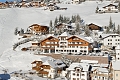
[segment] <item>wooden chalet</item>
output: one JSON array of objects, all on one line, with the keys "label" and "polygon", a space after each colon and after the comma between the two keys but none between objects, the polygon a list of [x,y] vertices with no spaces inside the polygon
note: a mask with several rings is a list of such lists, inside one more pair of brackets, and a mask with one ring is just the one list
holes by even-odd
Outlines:
[{"label": "wooden chalet", "polygon": [[4,9],[7,8],[7,4],[5,3],[0,2],[0,9]]},{"label": "wooden chalet", "polygon": [[51,36],[45,39],[46,40],[41,41],[41,49],[43,49],[43,52],[48,53],[55,53],[55,47],[59,46],[59,39],[53,36]]},{"label": "wooden chalet", "polygon": [[92,30],[99,30],[99,32],[102,28],[99,26],[95,24],[91,23],[92,24],[88,24],[89,29]]},{"label": "wooden chalet", "polygon": [[67,39],[68,41],[68,47],[73,46],[71,47],[75,47],[80,46],[85,48],[86,45],[86,49],[88,46],[88,50],[85,49],[86,50],[82,50],[79,52],[85,52],[86,54],[87,50],[88,52],[92,50],[91,44],[90,41],[82,37],[78,36],[72,36]]},{"label": "wooden chalet", "polygon": [[32,24],[34,25],[29,26],[29,30],[34,34],[38,35],[45,34],[49,33],[49,27],[48,26],[44,26],[36,24]]},{"label": "wooden chalet", "polygon": [[56,60],[51,57],[42,57],[44,58],[40,58],[42,59],[37,61],[36,60],[31,63],[32,65],[32,70],[36,70],[36,72],[37,72],[39,76],[44,77],[54,78],[59,75],[65,66],[65,64],[60,60]]}]

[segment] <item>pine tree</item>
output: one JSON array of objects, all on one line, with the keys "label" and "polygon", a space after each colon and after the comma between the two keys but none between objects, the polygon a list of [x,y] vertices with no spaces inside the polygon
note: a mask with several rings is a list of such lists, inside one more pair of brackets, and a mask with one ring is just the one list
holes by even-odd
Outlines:
[{"label": "pine tree", "polygon": [[96,12],[97,14],[99,9],[97,5],[96,10]]},{"label": "pine tree", "polygon": [[72,16],[72,21],[71,19],[72,23],[75,23],[76,19],[76,16]]},{"label": "pine tree", "polygon": [[67,19],[64,15],[63,23],[67,23]]},{"label": "pine tree", "polygon": [[113,33],[115,33],[116,32],[115,23],[114,24],[113,29]]},{"label": "pine tree", "polygon": [[88,36],[90,36],[91,33],[88,26],[85,26],[85,30],[83,31],[85,31],[85,35]]},{"label": "pine tree", "polygon": [[111,24],[113,24],[112,21],[111,17],[110,16],[109,27],[111,30],[113,27],[113,25]]},{"label": "pine tree", "polygon": [[16,36],[18,32],[18,28],[16,26],[14,33]]},{"label": "pine tree", "polygon": [[53,28],[52,24],[52,20],[50,20],[49,27],[49,33],[52,34],[52,30]]},{"label": "pine tree", "polygon": [[79,23],[80,23],[81,19],[78,13],[76,17],[76,18]]},{"label": "pine tree", "polygon": [[62,23],[63,21],[63,16],[61,14],[59,17],[59,22]]},{"label": "pine tree", "polygon": [[24,34],[24,28],[23,30],[21,27],[20,34]]},{"label": "pine tree", "polygon": [[54,23],[54,26],[56,26],[58,22],[58,20],[56,16]]},{"label": "pine tree", "polygon": [[76,30],[75,30],[77,34],[81,34],[80,28],[80,24],[78,22],[76,25]]},{"label": "pine tree", "polygon": [[106,33],[109,33],[110,32],[110,28],[108,27],[107,26]]},{"label": "pine tree", "polygon": [[116,34],[120,34],[120,27],[119,24],[116,32],[118,33]]}]

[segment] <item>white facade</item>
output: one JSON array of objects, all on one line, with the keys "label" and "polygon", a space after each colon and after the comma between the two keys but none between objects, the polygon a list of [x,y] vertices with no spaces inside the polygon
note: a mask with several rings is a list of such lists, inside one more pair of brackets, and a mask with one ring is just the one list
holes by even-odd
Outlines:
[{"label": "white facade", "polygon": [[108,74],[109,72],[107,68],[96,67],[92,67],[93,74],[91,78],[91,80],[108,80]]},{"label": "white facade", "polygon": [[111,34],[107,36],[102,39],[104,47],[105,46],[110,46],[111,47],[120,45],[120,36],[117,34]]},{"label": "white facade", "polygon": [[[71,36],[67,33],[65,32],[59,36],[58,39],[60,40],[59,43],[59,47],[57,46],[55,46],[55,53],[63,53],[67,54],[68,53],[77,54],[81,53],[84,54],[88,54],[89,50],[88,52],[88,46],[82,46],[84,45],[80,46],[68,46],[68,44],[81,44],[81,42],[68,42],[67,39]],[[86,38],[84,38],[84,40],[88,41],[92,42]],[[77,37],[82,38],[82,37],[77,36]]]},{"label": "white facade", "polygon": [[120,60],[120,45],[119,45],[115,48],[116,56],[116,60]]},{"label": "white facade", "polygon": [[67,69],[69,73],[68,72],[69,76],[69,79],[72,80],[89,80],[89,68],[90,68],[89,64],[85,63],[72,63],[68,69]]}]

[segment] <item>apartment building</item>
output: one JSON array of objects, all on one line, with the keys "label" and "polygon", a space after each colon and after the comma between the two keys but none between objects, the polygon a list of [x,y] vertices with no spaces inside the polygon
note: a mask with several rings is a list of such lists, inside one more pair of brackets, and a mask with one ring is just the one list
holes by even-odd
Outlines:
[{"label": "apartment building", "polygon": [[68,76],[67,75],[68,79],[73,80],[89,80],[90,76],[89,78],[90,65],[86,63],[72,63],[68,69],[67,68],[68,74],[67,72]]},{"label": "apartment building", "polygon": [[56,37],[57,36],[51,36],[42,41],[41,42],[41,49],[42,49],[44,53],[62,53],[69,54],[67,53],[77,54],[81,53],[84,54],[88,54],[88,51],[89,53],[92,49],[92,42],[83,36],[77,35],[71,35],[66,32],[65,32],[60,35]]},{"label": "apartment building", "polygon": [[102,39],[101,40],[104,46],[115,47],[119,45],[120,45],[120,35],[118,34],[105,34],[101,35]]}]

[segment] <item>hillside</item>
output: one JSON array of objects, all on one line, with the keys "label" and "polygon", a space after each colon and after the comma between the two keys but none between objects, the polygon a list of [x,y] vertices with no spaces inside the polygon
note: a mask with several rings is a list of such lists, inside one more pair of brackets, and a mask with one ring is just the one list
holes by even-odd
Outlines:
[{"label": "hillside", "polygon": [[[109,24],[109,22],[110,16],[111,16],[113,23],[114,21],[117,26],[119,24],[120,14],[120,13],[113,13],[97,14],[96,15],[95,10],[98,4],[95,1],[88,2],[87,0],[87,2],[83,2],[83,3],[78,5],[74,4],[59,4],[58,6],[62,7],[66,7],[69,9],[65,10],[60,10],[52,11],[52,12],[48,10],[43,10],[43,8],[16,8],[0,9],[0,65],[1,65],[9,70],[9,72],[11,72],[15,70],[26,69],[26,68],[31,69],[30,63],[37,58],[39,57],[35,56],[34,56],[28,52],[24,52],[18,51],[20,52],[12,51],[12,46],[15,42],[16,43],[17,38],[15,37],[18,37],[14,35],[14,31],[17,26],[20,30],[22,28],[26,29],[29,26],[35,23],[42,25],[46,25],[49,26],[49,21],[54,19],[61,14],[65,16],[69,16],[79,14],[83,20],[84,20],[86,24],[93,23],[97,24],[101,26],[104,26]],[[102,2],[104,3],[100,3],[99,5],[106,3],[110,3],[108,2]],[[21,67],[19,66],[24,65]],[[25,57],[28,56],[27,58]]]}]

